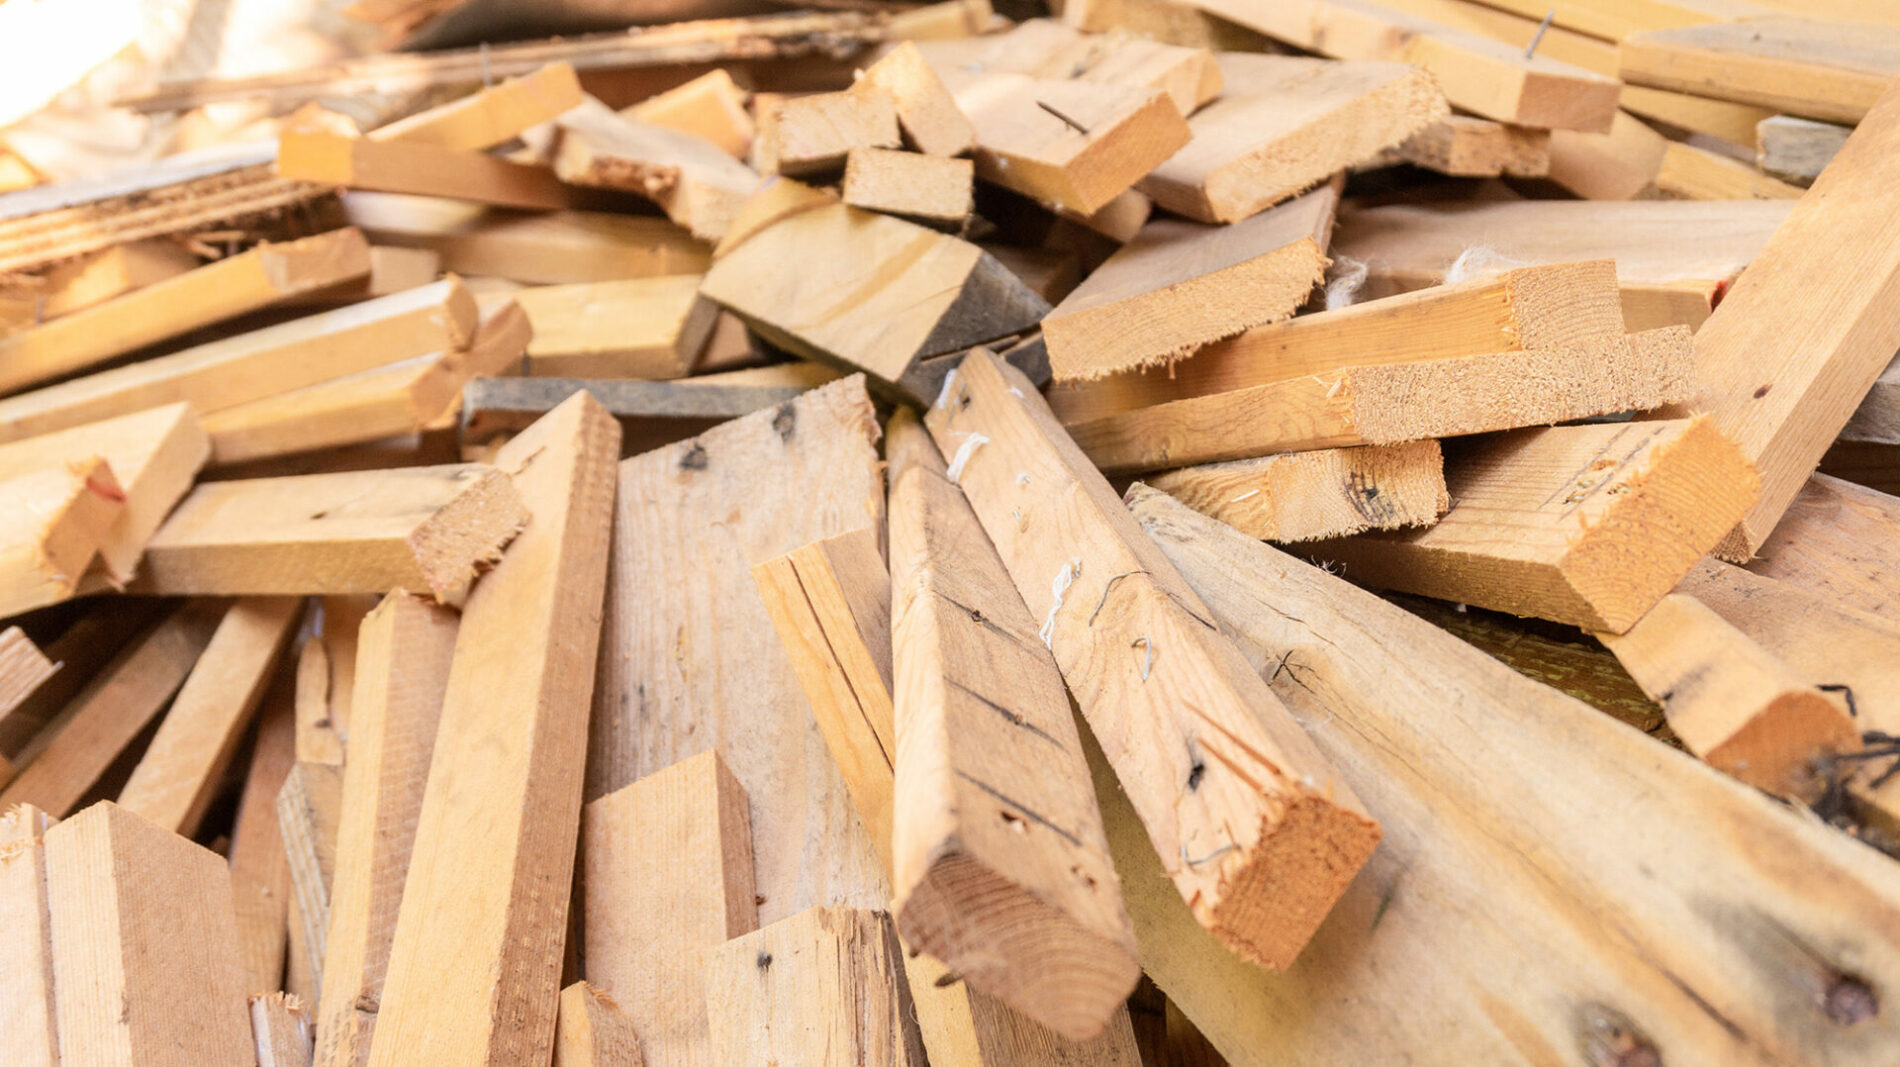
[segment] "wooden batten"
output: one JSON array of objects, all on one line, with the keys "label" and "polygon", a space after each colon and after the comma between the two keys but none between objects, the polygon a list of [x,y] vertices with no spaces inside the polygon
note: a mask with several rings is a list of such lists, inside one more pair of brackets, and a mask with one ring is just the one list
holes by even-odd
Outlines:
[{"label": "wooden batten", "polygon": [[229,851],[231,874],[247,990],[279,990],[284,984],[288,912],[292,891],[289,866],[276,809],[276,800],[295,761],[295,667],[287,662],[281,664],[265,693],[257,715],[258,725],[251,758],[239,797]]},{"label": "wooden batten", "polygon": [[1801,186],[1809,186],[1839,151],[1852,131],[1852,127],[1781,115],[1774,115],[1760,120],[1755,129],[1756,162],[1762,171]]},{"label": "wooden batten", "polygon": [[679,379],[692,371],[714,327],[719,306],[699,296],[701,275],[688,274],[618,281],[521,289],[512,294],[532,325],[532,337],[527,341],[525,369],[533,377]]},{"label": "wooden batten", "polygon": [[56,1016],[54,963],[51,955],[50,908],[44,836],[55,820],[28,803],[0,811],[0,962],[0,1055],[16,1067],[56,1067],[60,1061]]},{"label": "wooden batten", "polygon": [[52,659],[16,625],[0,631],[0,731],[5,729],[11,716],[49,679],[59,670],[62,664]]},{"label": "wooden batten", "polygon": [[1442,452],[1436,440],[1396,445],[1314,450],[1197,466],[1161,473],[1145,480],[1191,507],[1264,541],[1294,542],[1346,536],[1367,531],[1431,525],[1448,511],[1452,502],[1446,487]]},{"label": "wooden batten", "polygon": [[1750,570],[1831,598],[1840,605],[1900,623],[1900,548],[1896,548],[1896,534],[1900,532],[1900,498],[1823,474],[1812,475],[1748,566]]},{"label": "wooden batten", "polygon": [[0,333],[10,333],[54,320],[200,267],[200,259],[176,242],[160,238],[122,242],[48,267],[38,276],[39,285],[31,289],[0,285]]},{"label": "wooden batten", "polygon": [[912,152],[863,147],[852,149],[847,158],[842,188],[842,200],[852,206],[910,218],[931,225],[953,229],[960,226],[973,210],[974,165],[967,159],[944,158]]},{"label": "wooden batten", "polygon": [[290,870],[292,891],[289,914],[291,944],[298,948],[293,966],[308,985],[301,991],[313,1003],[320,1003],[326,980],[326,932],[330,924],[343,772],[336,764],[299,762],[292,767],[277,798],[276,809]]},{"label": "wooden batten", "polygon": [[1900,26],[1808,18],[1770,17],[1648,31],[1626,37],[1620,42],[1618,75],[1628,82],[1751,104],[1795,116],[1852,124],[1862,121],[1900,69]]},{"label": "wooden batten", "polygon": [[577,192],[560,181],[549,168],[513,162],[482,153],[402,140],[374,140],[307,126],[289,126],[280,135],[275,169],[280,177],[379,192],[442,197],[490,205],[535,210],[553,210],[576,206]]},{"label": "wooden batten", "polygon": [[1546,177],[1550,174],[1552,131],[1513,125],[1465,115],[1446,115],[1420,130],[1384,157],[1433,171],[1457,177]]},{"label": "wooden batten", "polygon": [[462,394],[462,431],[466,440],[482,440],[495,434],[519,431],[576,392],[587,391],[623,424],[623,451],[647,451],[637,443],[663,436],[653,447],[702,433],[721,422],[792,401],[807,390],[842,376],[833,369],[819,364],[797,363],[754,369],[792,372],[756,379],[706,375],[669,381],[553,378],[482,378],[469,381]]},{"label": "wooden batten", "polygon": [[106,601],[81,614],[57,637],[42,646],[44,656],[59,668],[42,679],[29,695],[0,716],[0,755],[15,756],[142,630],[157,618],[164,604],[141,600],[137,601]]},{"label": "wooden batten", "polygon": [[569,986],[562,992],[553,1051],[553,1067],[642,1067],[646,1064],[639,1035],[632,1022],[613,998],[583,980]]},{"label": "wooden batten", "polygon": [[907,41],[898,44],[864,71],[862,84],[886,93],[893,102],[902,137],[906,143],[917,151],[931,156],[954,157],[967,154],[975,145],[975,131],[938,74],[933,70],[915,43]]},{"label": "wooden batten", "polygon": [[398,141],[466,151],[481,151],[508,142],[534,126],[551,121],[583,102],[584,96],[573,66],[557,61],[519,78],[512,77],[446,104],[417,113],[369,132],[369,141]]},{"label": "wooden batten", "polygon": [[752,164],[760,174],[799,176],[820,174],[840,168],[852,147],[897,148],[901,142],[895,100],[875,84],[865,83],[846,91],[757,101],[758,127],[752,150]]},{"label": "wooden batten", "polygon": [[717,68],[706,74],[621,110],[620,114],[630,119],[691,133],[712,142],[731,157],[742,160],[747,157],[756,131],[753,120],[745,105],[748,93],[736,84],[727,69]]}]

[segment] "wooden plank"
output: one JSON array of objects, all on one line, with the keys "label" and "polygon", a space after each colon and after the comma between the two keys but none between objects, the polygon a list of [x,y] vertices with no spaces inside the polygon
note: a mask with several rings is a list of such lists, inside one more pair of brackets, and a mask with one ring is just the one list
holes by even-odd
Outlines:
[{"label": "wooden plank", "polygon": [[559,118],[560,144],[553,162],[556,175],[569,184],[634,192],[658,203],[670,219],[703,240],[716,241],[725,234],[739,206],[760,183],[760,175],[724,151],[720,146],[695,134],[625,118],[590,98],[585,107],[577,107]]},{"label": "wooden plank", "polygon": [[548,167],[520,164],[482,153],[398,140],[378,141],[319,128],[292,124],[280,132],[276,171],[279,177],[381,192],[440,197],[525,209],[560,209],[576,206],[578,194],[558,180]]},{"label": "wooden plank", "polygon": [[256,738],[240,796],[229,852],[241,949],[245,960],[246,988],[255,994],[284,988],[288,903],[292,895],[289,867],[276,810],[276,800],[295,760],[295,666],[285,658],[265,693],[259,710]]},{"label": "wooden plank", "polygon": [[1480,177],[1508,175],[1518,177],[1546,177],[1550,171],[1552,131],[1523,127],[1462,115],[1447,115],[1408,138],[1386,156],[1446,175]]},{"label": "wooden plank", "polygon": [[46,831],[45,851],[61,1062],[65,1064],[133,1064],[250,1067],[256,1062],[229,874],[221,857],[105,801]]},{"label": "wooden plank", "polygon": [[501,449],[497,457],[534,519],[470,595],[463,614],[389,962],[370,1064],[375,1067],[422,1062],[515,1062],[552,1043],[580,804],[601,597],[606,573],[618,428],[596,402],[576,396]]},{"label": "wooden plank", "polygon": [[621,422],[627,438],[635,437],[636,428],[658,421],[691,429],[674,439],[692,436],[724,421],[791,401],[807,390],[839,376],[835,371],[817,364],[793,364],[801,373],[782,384],[749,384],[743,380],[727,383],[716,375],[661,382],[603,379],[537,378],[480,378],[470,381],[462,393],[463,437],[476,441],[497,433],[520,430],[576,392],[587,391]]},{"label": "wooden plank", "polygon": [[1893,540],[1900,531],[1900,498],[1819,473],[1809,478],[1749,566],[1751,571],[1802,587],[1831,598],[1843,606],[1900,621],[1900,575],[1894,568],[1900,557]]},{"label": "wooden plank", "polygon": [[793,215],[841,202],[833,191],[808,185],[782,177],[776,177],[763,183],[756,193],[742,205],[727,234],[713,249],[712,257],[716,262],[753,237]]},{"label": "wooden plank", "polygon": [[1776,114],[1757,123],[1755,141],[1758,165],[1763,171],[1804,187],[1812,182],[1839,151],[1852,131],[1851,127]]},{"label": "wooden plank", "polygon": [[912,152],[856,146],[847,155],[841,198],[852,206],[906,217],[952,230],[961,226],[973,209],[974,164],[970,160],[939,157]]},{"label": "wooden plank", "polygon": [[1853,124],[1862,120],[1900,69],[1900,27],[1778,16],[1645,32],[1622,39],[1619,49],[1619,76],[1629,82],[1741,102],[1803,117]]},{"label": "wooden plank", "polygon": [[1205,465],[1166,472],[1147,479],[1147,483],[1261,541],[1294,542],[1352,535],[1370,530],[1433,525],[1452,505],[1444,479],[1442,451],[1436,440],[1395,445],[1315,450]]},{"label": "wooden plank", "polygon": [[124,242],[44,268],[30,286],[0,283],[0,331],[17,330],[48,322],[200,267],[200,259],[176,242],[161,238]]},{"label": "wooden plank", "polygon": [[735,159],[746,159],[755,133],[755,124],[745,105],[749,94],[736,84],[727,70],[721,67],[624,109],[620,113],[630,119],[691,133],[711,141]]},{"label": "wooden plank", "polygon": [[[773,343],[797,354],[869,373],[876,381],[893,388],[917,359],[961,349],[1026,329],[1045,315],[1049,307],[1009,271],[974,244],[888,216],[832,204],[786,217],[724,254],[707,274],[700,292],[743,317],[749,326]],[[786,262],[801,262],[807,269],[786,271]]]},{"label": "wooden plank", "polygon": [[1378,841],[1379,829],[1231,645],[1204,624],[1205,609],[1130,521],[1100,474],[1085,460],[1026,381],[978,349],[965,362],[926,422],[1002,557],[1068,684],[1136,802],[1171,880],[1203,925],[1244,958],[1275,969],[1289,966]]},{"label": "wooden plank", "polygon": [[195,834],[257,705],[281,652],[302,616],[302,601],[293,597],[241,599],[227,610],[117,800],[123,808],[157,826],[185,836]]},{"label": "wooden plank", "polygon": [[1316,558],[1337,562],[1357,582],[1617,633],[1625,632],[1712,547],[1722,522],[1751,503],[1755,483],[1745,459],[1706,419],[1529,429],[1486,439],[1448,457],[1446,479],[1454,506],[1432,528],[1313,543],[1306,551]]},{"label": "wooden plank", "polygon": [[[1400,1060],[1424,1046],[1456,1062],[1613,1062],[1618,1055],[1745,1064],[1829,1057],[1841,1063],[1881,1063],[1893,1020],[1838,1009],[1900,974],[1900,914],[1887,860],[1721,774],[1515,672],[1404,611],[1199,515],[1159,493],[1137,490],[1134,513],[1282,697],[1312,728],[1315,743],[1358,783],[1390,832],[1312,952],[1328,964],[1271,976],[1229,958],[1164,887],[1135,820],[1102,769],[1103,809],[1148,973],[1235,1064],[1332,1064],[1343,1046],[1369,1061]],[[1433,1011],[1367,1014],[1367,1005],[1417,1003]]]},{"label": "wooden plank", "polygon": [[752,150],[752,164],[761,175],[818,176],[841,167],[852,147],[897,148],[901,142],[895,100],[874,84],[864,83],[846,91],[755,100],[758,123]]},{"label": "wooden plank", "polygon": [[1795,199],[1801,195],[1802,188],[1762,173],[1751,164],[1690,144],[1672,141],[1666,146],[1661,166],[1655,180],[1657,190],[1665,196],[1704,200]]},{"label": "wooden plank", "polygon": [[53,661],[18,626],[0,630],[0,726],[4,726],[13,714],[41,685],[58,671],[63,664]]},{"label": "wooden plank", "polygon": [[318,290],[368,273],[370,252],[361,232],[346,228],[300,240],[264,245],[131,292],[88,309],[0,339],[0,393],[10,393],[98,365],[114,357],[271,305],[287,297]]},{"label": "wooden plank", "polygon": [[1168,219],[1154,220],[1091,274],[1041,321],[1054,375],[1058,381],[1088,380],[1119,372],[1172,363],[1196,348],[1254,327],[1291,317],[1323,277],[1338,191],[1330,186],[1231,225],[1213,227]]},{"label": "wooden plank", "polygon": [[906,144],[917,151],[931,156],[954,157],[966,154],[975,146],[975,130],[943,82],[915,43],[906,41],[896,45],[863,72],[862,81],[867,87],[882,91],[892,99],[901,134]]},{"label": "wooden plank", "polygon": [[1689,409],[1711,414],[1719,431],[1737,443],[1762,476],[1761,497],[1718,550],[1725,558],[1741,562],[1760,548],[1900,343],[1900,244],[1884,238],[1899,222],[1872,197],[1900,177],[1900,93],[1886,95],[1764,248],[1695,336],[1696,374],[1703,388]]},{"label": "wooden plank", "polygon": [[1140,974],[1132,935],[1104,837],[1061,676],[1048,650],[1036,652],[1035,624],[962,492],[946,476],[913,464],[893,485],[890,498],[892,692],[896,732],[893,913],[907,945],[937,957],[970,983],[1073,1041],[1095,1038],[1122,1007]]},{"label": "wooden plank", "polygon": [[1126,33],[1091,35],[1049,18],[1027,20],[1003,33],[978,39],[927,43],[921,51],[953,85],[969,80],[958,70],[974,73],[991,72],[1019,74],[1039,79],[1075,81],[1094,85],[1158,89],[1168,94],[1181,114],[1187,115],[1222,93],[1222,72],[1208,49],[1174,45]]},{"label": "wooden plank", "polygon": [[583,102],[584,95],[573,66],[556,61],[519,77],[511,77],[444,105],[428,109],[383,126],[366,135],[371,141],[401,141],[467,151],[481,151],[509,142],[530,128],[552,120]]},{"label": "wooden plank", "polygon": [[450,279],[418,289],[269,327],[0,400],[0,442],[9,442],[183,400],[201,414],[408,357],[465,345],[477,324],[475,302],[458,280]]},{"label": "wooden plank", "polygon": [[638,1034],[627,1016],[612,998],[583,980],[562,991],[553,1052],[553,1067],[642,1067],[645,1063]]},{"label": "wooden plank", "polygon": [[[582,833],[585,949],[588,978],[624,1007],[645,1059],[654,1065],[716,1063],[706,1012],[712,956],[729,940],[757,929],[751,834],[745,789],[710,749],[587,804],[583,814]],[[666,865],[652,864],[655,849],[670,858]]]},{"label": "wooden plank", "polygon": [[662,379],[682,377],[691,372],[708,339],[718,313],[717,305],[699,296],[702,275],[688,274],[569,285],[525,288],[512,294],[533,326],[526,350],[525,371],[533,376]]},{"label": "wooden plank", "polygon": [[[1175,401],[1068,425],[1076,442],[1096,465],[1110,472],[1142,471],[1311,449],[1404,442],[1541,425],[1626,411],[1655,409],[1692,395],[1693,375],[1687,328],[1671,327],[1649,332],[1553,347],[1330,370],[1291,379]],[[1522,388],[1527,379],[1541,383],[1537,391]]]},{"label": "wooden plank", "polygon": [[43,648],[48,659],[60,665],[60,669],[40,684],[27,698],[0,719],[0,755],[16,756],[51,719],[140,631],[158,615],[158,609],[168,606],[156,601],[105,601],[80,614],[67,628]]},{"label": "wooden plank", "polygon": [[57,1067],[59,1056],[44,835],[54,820],[32,805],[19,805],[0,813],[0,1054],[15,1067]]},{"label": "wooden plank", "polygon": [[1207,223],[1236,222],[1321,183],[1334,174],[1400,144],[1448,116],[1447,104],[1427,73],[1402,63],[1341,63],[1289,56],[1226,54],[1218,58],[1226,86],[1220,98],[1188,117],[1193,140],[1140,181],[1138,188],[1168,210]]},{"label": "wooden plank", "polygon": [[309,1017],[298,999],[280,992],[251,996],[249,1009],[259,1067],[309,1067],[312,1051],[312,1035]]},{"label": "wooden plank", "polygon": [[[587,796],[600,797],[707,748],[716,748],[749,797],[760,920],[770,922],[817,904],[877,907],[888,901],[877,859],[842,788],[750,573],[750,567],[816,540],[878,525],[883,513],[883,488],[874,441],[879,433],[862,379],[853,377],[820,387],[795,401],[727,423],[693,439],[623,462],[603,642],[620,653],[601,658],[589,752]],[[678,668],[681,647],[694,650],[690,672]],[[684,572],[701,576],[690,584],[667,579]],[[715,539],[698,535],[711,527],[722,531]]]},{"label": "wooden plank", "polygon": [[477,577],[528,522],[528,513],[504,472],[481,465],[456,465],[206,483],[194,490],[148,544],[140,590],[165,595],[238,595],[380,593],[399,588],[429,593],[445,603],[460,603]]},{"label": "wooden plank", "polygon": [[852,1063],[875,1067],[918,1067],[927,1061],[914,1019],[903,974],[903,958],[888,914],[860,909],[816,907],[728,942],[713,953],[707,967],[707,1004],[716,1063]]},{"label": "wooden plank", "polygon": [[335,764],[299,762],[293,766],[276,801],[277,814],[290,868],[292,891],[290,913],[292,944],[301,943],[299,966],[307,973],[307,995],[312,1003],[319,1003],[326,983],[326,932],[330,924],[332,883],[334,878],[343,769]]},{"label": "wooden plank", "polygon": [[441,258],[431,250],[373,246],[369,248],[369,273],[356,279],[286,299],[280,305],[290,307],[331,308],[389,295],[431,283],[441,278]]},{"label": "wooden plank", "polygon": [[10,502],[0,515],[0,618],[71,598],[125,506],[125,495],[106,460],[94,455],[72,458],[65,466],[44,468],[0,481],[0,498]]}]

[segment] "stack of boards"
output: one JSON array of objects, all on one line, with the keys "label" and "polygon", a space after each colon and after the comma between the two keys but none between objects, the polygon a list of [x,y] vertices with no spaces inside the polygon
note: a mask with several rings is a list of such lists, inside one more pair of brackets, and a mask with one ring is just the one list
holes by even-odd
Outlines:
[{"label": "stack of boards", "polygon": [[[1014,23],[978,0],[752,15],[688,0],[696,20],[622,33],[360,58],[255,77],[168,82],[120,107],[156,116],[261,100],[268,139],[206,145],[122,172],[44,183],[14,155],[0,226],[0,1057],[19,1067],[805,1064],[1891,1064],[1900,1032],[1900,136],[1900,5],[1759,0],[1450,0],[1074,0]],[[462,3],[366,0],[348,10],[391,48],[461,27]]]}]

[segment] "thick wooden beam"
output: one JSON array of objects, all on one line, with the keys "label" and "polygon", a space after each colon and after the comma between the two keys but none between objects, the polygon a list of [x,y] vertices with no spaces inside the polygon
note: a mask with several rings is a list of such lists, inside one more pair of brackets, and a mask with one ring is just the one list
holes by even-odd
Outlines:
[{"label": "thick wooden beam", "polygon": [[1618,75],[1629,82],[1751,104],[1797,116],[1853,124],[1866,116],[1900,68],[1900,27],[1813,18],[1770,17],[1649,31],[1621,39]]},{"label": "thick wooden beam", "polygon": [[43,837],[55,820],[28,803],[0,811],[0,1056],[16,1067],[58,1067],[59,1057],[46,859]]},{"label": "thick wooden beam", "polygon": [[1205,608],[1139,530],[1027,381],[980,348],[968,357],[925,420],[992,539],[1032,616],[1044,619],[1039,637],[1050,648],[1072,693],[1132,796],[1173,884],[1203,925],[1239,954],[1266,967],[1289,967],[1378,841],[1380,830],[1261,681],[1206,619]]},{"label": "thick wooden beam", "polygon": [[1750,570],[1831,598],[1840,605],[1900,623],[1900,547],[1895,544],[1900,531],[1900,498],[1823,474],[1811,475],[1749,565]]},{"label": "thick wooden beam", "polygon": [[631,1021],[615,1000],[583,980],[562,991],[553,1052],[553,1067],[643,1067],[647,1061],[642,1055],[640,1038]]},{"label": "thick wooden beam", "polygon": [[1436,439],[1396,445],[1314,450],[1204,465],[1165,472],[1145,480],[1191,507],[1263,541],[1294,542],[1346,536],[1370,530],[1432,525],[1451,508],[1441,449]]},{"label": "thick wooden beam", "polygon": [[691,372],[706,344],[718,315],[718,305],[699,296],[702,275],[688,274],[583,284],[526,288],[512,293],[532,325],[532,336],[526,347],[525,371],[532,376],[661,379],[680,378]]},{"label": "thick wooden beam", "polygon": [[97,455],[75,455],[65,465],[25,472],[0,482],[0,497],[10,504],[0,516],[0,618],[72,598],[112,528],[122,516],[127,498],[108,462]]},{"label": "thick wooden beam", "polygon": [[456,100],[379,127],[366,136],[373,141],[400,141],[466,151],[482,151],[512,140],[530,128],[552,120],[583,103],[584,95],[574,68],[565,62],[554,62],[519,77],[511,77]]}]

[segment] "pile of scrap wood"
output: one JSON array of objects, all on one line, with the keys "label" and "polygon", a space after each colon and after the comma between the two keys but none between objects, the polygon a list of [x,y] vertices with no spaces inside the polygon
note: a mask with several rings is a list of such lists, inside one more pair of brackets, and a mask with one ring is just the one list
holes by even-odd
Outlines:
[{"label": "pile of scrap wood", "polygon": [[47,62],[1,67],[0,331],[0,1061],[13,1067],[846,1064],[966,1066],[1207,1064],[1892,1065],[1900,1045],[1900,343],[1900,2],[1886,0],[1273,0],[985,0],[550,4],[385,0],[279,9],[326,47],[259,66],[170,62],[22,0],[0,6],[0,60],[36,25]]}]

